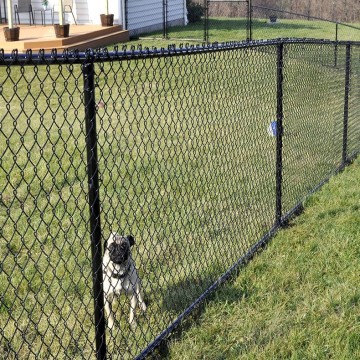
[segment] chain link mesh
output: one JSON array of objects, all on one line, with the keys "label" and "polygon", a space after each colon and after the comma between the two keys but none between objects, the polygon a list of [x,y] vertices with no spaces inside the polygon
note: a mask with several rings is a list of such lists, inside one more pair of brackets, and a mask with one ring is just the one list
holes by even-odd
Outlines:
[{"label": "chain link mesh", "polygon": [[[289,212],[320,184],[342,167],[346,62],[346,44],[316,41],[284,41],[282,75],[279,79],[279,41],[161,50],[130,51],[71,57],[50,57],[39,60],[18,57],[14,60],[1,58],[0,94],[3,111],[0,126],[0,220],[1,242],[0,255],[1,317],[0,342],[2,356],[8,359],[22,358],[39,359],[57,358],[92,359],[96,357],[94,303],[88,185],[87,135],[85,124],[83,62],[94,62],[94,94],[97,134],[97,155],[102,243],[106,242],[112,232],[122,235],[132,234],[136,240],[131,253],[140,278],[147,307],[146,313],[136,310],[137,327],[128,325],[130,300],[123,295],[114,302],[115,327],[106,330],[106,345],[108,358],[134,358],[152,348],[162,333],[191,309],[196,301],[203,298],[216,281],[276,227],[277,167],[282,165],[282,217]],[[347,152],[349,159],[360,152],[359,95],[359,44],[351,43]],[[283,134],[277,133],[278,101],[283,105]],[[282,164],[276,164],[278,136],[282,136]],[[281,100],[277,90],[280,83],[283,91]]]},{"label": "chain link mesh", "polygon": [[358,101],[360,97],[360,47],[358,46],[351,47],[350,70],[350,79],[349,102],[349,109],[348,132],[348,156],[351,157],[356,156],[359,150],[360,134],[360,128],[359,124],[360,114],[360,109],[358,105]]},{"label": "chain link mesh", "polygon": [[[206,0],[204,4],[205,12],[205,21],[204,38],[208,41],[217,41],[220,33],[222,41],[238,41],[268,39],[283,38],[305,38],[330,39],[334,41],[359,41],[360,37],[360,29],[355,22],[357,18],[356,14],[359,10],[359,4],[355,5],[352,14],[352,20],[343,20],[347,17],[343,9],[339,9],[335,10],[334,4],[323,7],[324,14],[320,11],[310,11],[310,9],[296,9],[290,5],[272,4],[270,8],[254,1],[210,0]],[[333,10],[331,16],[328,12]]]},{"label": "chain link mesh", "polygon": [[80,353],[86,358],[90,358],[93,346],[93,333],[91,283],[91,264],[89,254],[89,242],[87,192],[85,134],[83,123],[84,113],[82,102],[82,77],[80,66],[71,64],[21,65],[14,63],[1,69],[1,100],[3,109],[0,128],[0,174],[1,201],[0,205],[1,251],[1,349],[5,358],[39,358],[73,357]]},{"label": "chain link mesh", "polygon": [[[290,211],[296,202],[300,200],[324,179],[325,179],[341,164],[343,119],[344,113],[345,59],[345,46],[338,47],[336,55],[333,44],[322,44],[306,45],[306,52],[303,44],[286,45],[284,51],[285,55],[284,76],[284,125],[283,148],[283,210]],[[337,55],[339,66],[333,66]]]},{"label": "chain link mesh", "polygon": [[216,41],[220,33],[221,37],[225,41],[234,41],[232,40],[241,41],[250,40],[250,26],[252,25],[250,20],[249,5],[248,1],[241,1],[207,0],[205,4],[207,8],[206,15],[206,39],[209,41]]},{"label": "chain link mesh", "polygon": [[[268,7],[256,5],[253,2],[251,16],[251,39],[278,38],[294,37],[301,38],[307,37],[321,39],[330,39],[334,41],[359,41],[360,35],[360,27],[357,26],[357,20],[354,19],[351,21],[340,20],[342,11],[338,10],[338,19],[332,14],[328,14],[321,16],[321,12],[311,12],[296,10],[291,10],[291,6],[283,9],[274,7]],[[335,4],[329,4],[323,8],[327,10],[334,9]],[[359,4],[356,4],[356,10],[359,11]]]}]

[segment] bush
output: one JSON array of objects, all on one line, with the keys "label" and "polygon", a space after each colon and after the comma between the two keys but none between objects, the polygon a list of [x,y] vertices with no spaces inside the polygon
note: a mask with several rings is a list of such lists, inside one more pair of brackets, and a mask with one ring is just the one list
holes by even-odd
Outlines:
[{"label": "bush", "polygon": [[200,21],[202,16],[205,14],[205,9],[201,4],[195,3],[191,0],[187,0],[187,14],[189,23],[192,23]]}]

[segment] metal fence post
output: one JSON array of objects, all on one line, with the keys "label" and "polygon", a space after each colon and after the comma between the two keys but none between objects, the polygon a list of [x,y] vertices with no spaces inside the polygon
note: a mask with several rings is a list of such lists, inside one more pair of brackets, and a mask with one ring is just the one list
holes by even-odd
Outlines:
[{"label": "metal fence post", "polygon": [[89,193],[88,197],[90,212],[90,222],[92,261],[93,292],[94,300],[95,329],[96,345],[96,356],[97,360],[101,360],[106,359],[106,346],[105,329],[104,306],[104,298],[102,284],[103,279],[102,270],[101,235],[100,216],[99,180],[98,171],[97,148],[96,113],[94,77],[94,62],[88,59],[82,66],[84,85],[84,97],[85,113],[86,135],[87,161],[88,181],[88,187]]},{"label": "metal fence post", "polygon": [[252,41],[252,4],[251,0],[247,0],[247,41]]},{"label": "metal fence post", "polygon": [[280,42],[277,46],[277,105],[276,138],[276,203],[275,226],[281,226],[282,208],[282,172],[283,168],[282,164],[283,130],[283,53],[284,43]]},{"label": "metal fence post", "polygon": [[209,14],[208,10],[209,6],[209,2],[208,0],[204,0],[205,15],[204,20],[204,42],[208,43],[209,41]]},{"label": "metal fence post", "polygon": [[125,5],[123,5],[124,15],[124,23],[125,21],[124,27],[125,25],[124,30],[128,30],[128,2],[130,0],[125,0],[123,4]]},{"label": "metal fence post", "polygon": [[348,162],[347,155],[347,151],[348,129],[348,118],[349,102],[350,80],[351,53],[351,46],[349,42],[346,46],[346,61],[345,84],[344,107],[343,131],[343,138],[342,161],[342,167],[346,166],[347,162]]},{"label": "metal fence post", "polygon": [[335,38],[334,56],[334,64],[335,68],[337,66],[338,50],[338,23],[336,23]]},{"label": "metal fence post", "polygon": [[163,0],[163,38],[166,39],[168,38],[168,4],[167,0]]}]

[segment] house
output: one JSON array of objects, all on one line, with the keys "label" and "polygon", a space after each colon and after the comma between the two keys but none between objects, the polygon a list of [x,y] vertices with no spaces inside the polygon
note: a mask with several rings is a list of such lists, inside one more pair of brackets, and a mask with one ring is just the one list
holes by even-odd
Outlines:
[{"label": "house", "polygon": [[[124,29],[129,30],[131,36],[146,32],[163,29],[164,20],[167,22],[167,26],[182,25],[187,25],[187,17],[186,0],[108,0],[109,9],[109,13],[114,14],[114,23],[122,25]],[[100,14],[105,12],[105,0],[73,0],[73,11],[78,24],[100,24]],[[41,9],[41,0],[32,0],[33,9]],[[20,22],[28,23],[29,16],[25,13],[20,13]],[[52,8],[54,4],[58,5],[58,0],[49,0],[48,8]],[[73,20],[71,14],[66,14],[66,21],[72,24]],[[46,23],[51,23],[50,12],[46,14]],[[55,15],[55,21],[57,21],[58,12]],[[15,5],[17,0],[12,0]]]}]

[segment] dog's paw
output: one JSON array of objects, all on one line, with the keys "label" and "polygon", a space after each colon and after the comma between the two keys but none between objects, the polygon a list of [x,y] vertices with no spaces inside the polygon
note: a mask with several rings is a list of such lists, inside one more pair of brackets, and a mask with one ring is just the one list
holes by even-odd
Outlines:
[{"label": "dog's paw", "polygon": [[133,331],[136,330],[137,326],[137,322],[138,321],[134,320],[130,323],[130,326]]},{"label": "dog's paw", "polygon": [[107,321],[107,328],[108,326],[109,330],[112,330],[114,327],[114,318],[113,320],[110,316]]}]

